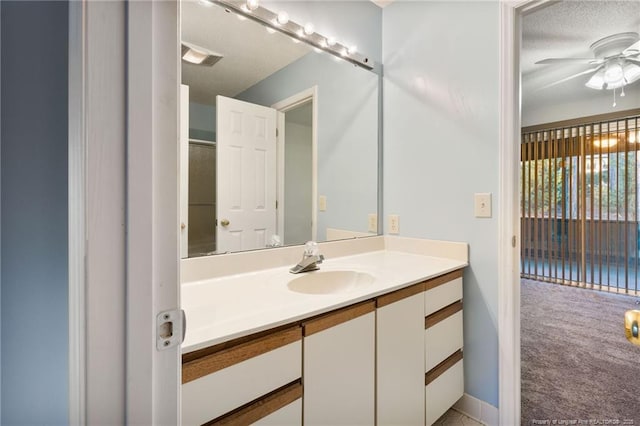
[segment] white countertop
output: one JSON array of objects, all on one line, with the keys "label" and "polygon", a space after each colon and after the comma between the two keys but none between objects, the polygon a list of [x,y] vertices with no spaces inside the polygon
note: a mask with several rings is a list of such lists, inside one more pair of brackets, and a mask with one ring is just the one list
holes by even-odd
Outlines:
[{"label": "white countertop", "polygon": [[182,345],[182,352],[186,353],[229,340],[289,323],[369,299],[454,270],[467,266],[467,261],[390,250],[386,249],[348,256],[326,259],[320,267],[321,271],[350,270],[369,273],[375,277],[370,285],[347,292],[335,294],[304,294],[291,291],[287,287],[288,281],[301,275],[294,275],[287,272],[292,265],[264,270],[190,282],[182,285],[181,303],[187,318],[186,338]]}]

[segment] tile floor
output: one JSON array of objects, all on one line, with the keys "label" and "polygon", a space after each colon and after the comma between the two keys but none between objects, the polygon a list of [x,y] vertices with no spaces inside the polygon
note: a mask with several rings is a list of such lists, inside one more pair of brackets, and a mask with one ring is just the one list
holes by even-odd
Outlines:
[{"label": "tile floor", "polygon": [[479,426],[483,424],[458,412],[450,408],[447,412],[434,423],[434,426]]}]

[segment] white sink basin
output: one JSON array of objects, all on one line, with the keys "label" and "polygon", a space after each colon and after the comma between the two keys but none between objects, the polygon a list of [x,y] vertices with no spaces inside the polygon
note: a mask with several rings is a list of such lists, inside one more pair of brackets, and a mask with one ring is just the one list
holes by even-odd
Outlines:
[{"label": "white sink basin", "polygon": [[300,293],[311,294],[334,294],[350,292],[367,286],[374,282],[374,277],[368,273],[346,270],[324,271],[316,271],[304,273],[297,277],[289,281],[288,286],[289,290]]}]

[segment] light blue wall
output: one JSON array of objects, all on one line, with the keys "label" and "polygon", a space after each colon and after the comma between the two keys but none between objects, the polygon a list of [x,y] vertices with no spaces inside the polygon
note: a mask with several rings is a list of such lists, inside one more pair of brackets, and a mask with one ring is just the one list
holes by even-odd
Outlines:
[{"label": "light blue wall", "polygon": [[1,278],[1,309],[2,343],[1,370],[2,424],[61,425],[68,423],[68,334],[67,155],[67,99],[68,3],[61,1],[23,2],[1,1],[1,123]]},{"label": "light blue wall", "polygon": [[216,129],[216,110],[215,106],[202,104],[194,102],[189,102],[189,137],[192,139],[197,139],[211,141],[215,141]]},{"label": "light blue wall", "polygon": [[[386,7],[383,12],[384,98],[384,214],[399,214],[401,236],[463,241],[470,243],[470,267],[466,269],[464,277],[465,329],[465,389],[468,393],[497,407],[498,401],[498,348],[497,325],[498,297],[497,221],[498,163],[499,60],[498,53],[499,18],[498,2],[413,2],[397,1]],[[477,192],[493,192],[493,219],[477,219],[473,213],[473,195]]]},{"label": "light blue wall", "polygon": [[[314,85],[318,85],[318,194],[327,196],[327,212],[318,212],[318,240],[324,240],[326,227],[366,232],[368,214],[377,212],[377,124],[378,90],[377,76],[326,54],[311,53],[281,70],[239,95],[239,99],[269,106]],[[327,36],[334,36],[340,41],[349,45],[358,45],[358,50],[376,61],[380,61],[382,54],[382,10],[369,0],[347,1],[265,1],[264,5],[273,10],[286,10],[294,21],[301,23],[312,22],[317,32]]]},{"label": "light blue wall", "polygon": [[237,96],[238,99],[268,106],[317,85],[318,95],[318,126],[317,133],[318,195],[327,196],[327,211],[318,211],[318,240],[322,241],[326,239],[325,229],[332,228],[366,232],[368,214],[377,213],[377,149],[378,76],[326,54],[311,52]]}]

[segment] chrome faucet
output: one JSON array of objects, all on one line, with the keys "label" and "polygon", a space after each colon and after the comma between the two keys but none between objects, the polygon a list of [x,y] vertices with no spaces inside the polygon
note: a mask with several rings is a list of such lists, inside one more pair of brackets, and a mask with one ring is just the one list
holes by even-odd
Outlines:
[{"label": "chrome faucet", "polygon": [[323,255],[319,253],[319,249],[317,243],[313,241],[308,241],[305,245],[305,249],[301,261],[290,269],[290,273],[296,274],[306,272],[317,270],[320,269],[318,265],[322,263],[324,259]]}]

